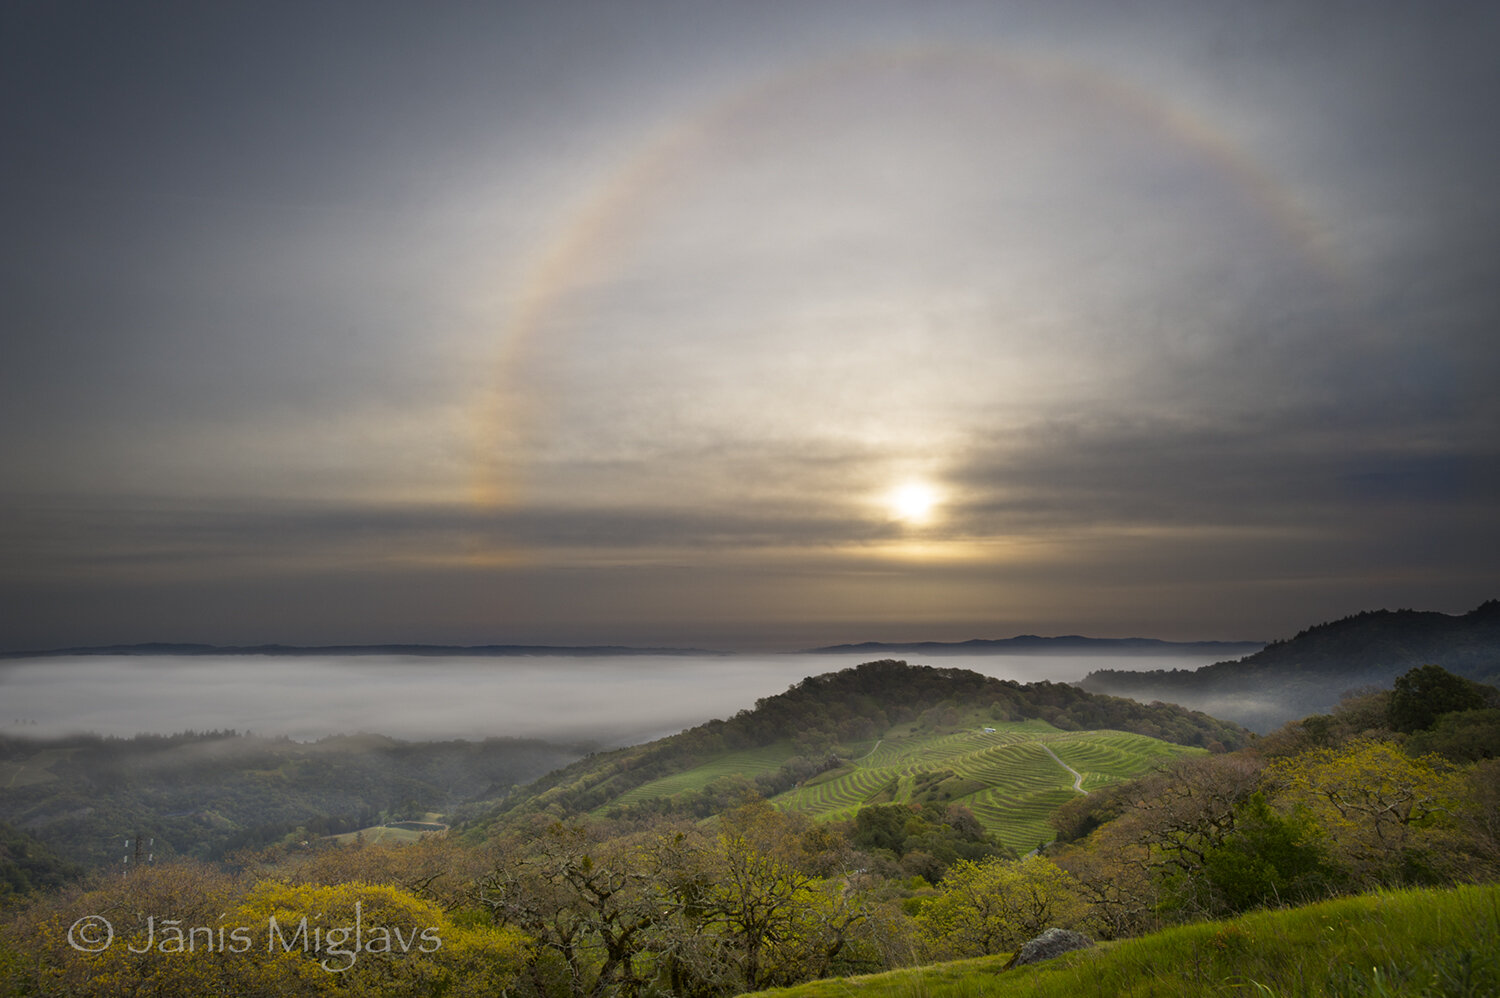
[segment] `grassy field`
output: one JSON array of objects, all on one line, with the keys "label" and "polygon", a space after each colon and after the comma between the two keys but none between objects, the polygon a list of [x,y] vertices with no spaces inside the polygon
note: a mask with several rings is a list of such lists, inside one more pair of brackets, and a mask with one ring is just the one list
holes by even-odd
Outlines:
[{"label": "grassy field", "polygon": [[1037,965],[1005,971],[1006,954],[862,977],[824,980],[760,994],[788,998],[1074,998],[1081,996],[1185,998],[1240,995],[1261,998],[1300,998],[1304,996],[1449,996],[1463,998],[1500,995],[1500,886],[1381,893],[1341,899],[1290,910],[1259,912],[1229,921],[1195,924],[1068,954]]},{"label": "grassy field", "polygon": [[[434,811],[423,815],[420,819],[366,827],[353,832],[343,833],[327,837],[342,844],[348,844],[354,841],[357,837],[370,844],[385,844],[414,842],[427,835],[441,834],[447,830],[440,820],[442,816]],[[425,829],[415,828],[391,827],[400,824],[412,825],[429,824],[435,827]]]},{"label": "grassy field", "polygon": [[[1138,775],[1176,756],[1202,751],[1139,735],[1115,731],[1068,732],[1036,720],[933,732],[907,724],[892,729],[877,740],[843,750],[853,761],[774,798],[776,806],[828,818],[849,818],[863,805],[892,802],[956,803],[970,808],[985,827],[1007,845],[1024,853],[1055,836],[1047,820],[1055,809],[1076,795],[1074,769],[1081,777],[1084,790]],[[629,805],[701,789],[720,777],[737,773],[750,778],[775,771],[796,752],[788,741],[766,747],[725,754],[704,765],[636,787],[611,801],[609,806]]]},{"label": "grassy field", "polygon": [[649,800],[702,789],[714,780],[724,776],[737,774],[752,778],[762,774],[775,772],[784,762],[795,754],[792,744],[784,741],[756,749],[727,753],[703,765],[647,783],[626,792],[612,800],[609,806],[637,804]]},{"label": "grassy field", "polygon": [[57,778],[50,770],[53,764],[70,756],[75,750],[66,748],[43,748],[23,759],[16,759],[0,761],[0,789],[21,787],[48,782]]}]

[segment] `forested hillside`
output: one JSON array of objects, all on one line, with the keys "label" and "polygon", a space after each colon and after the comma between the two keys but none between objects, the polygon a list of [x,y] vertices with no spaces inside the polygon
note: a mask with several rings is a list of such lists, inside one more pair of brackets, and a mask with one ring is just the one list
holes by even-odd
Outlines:
[{"label": "forested hillside", "polygon": [[1263,732],[1307,714],[1331,709],[1345,694],[1362,686],[1385,686],[1410,668],[1431,664],[1487,684],[1500,683],[1500,601],[1492,600],[1461,616],[1410,610],[1370,611],[1305,629],[1290,639],[1274,642],[1252,655],[1191,670],[1136,671],[1109,669],[1093,671],[1079,684],[1087,690],[1144,700],[1164,700],[1207,711]]},{"label": "forested hillside", "polygon": [[0,819],[33,835],[68,860],[86,865],[121,864],[127,839],[147,837],[158,860],[181,856],[217,859],[236,849],[350,831],[385,820],[450,809],[472,799],[501,795],[512,786],[579,757],[586,749],[522,739],[412,743],[375,735],[340,736],[307,743],[222,732],[186,733],[168,736],[142,735],[127,739],[86,736],[47,740],[0,738]]}]

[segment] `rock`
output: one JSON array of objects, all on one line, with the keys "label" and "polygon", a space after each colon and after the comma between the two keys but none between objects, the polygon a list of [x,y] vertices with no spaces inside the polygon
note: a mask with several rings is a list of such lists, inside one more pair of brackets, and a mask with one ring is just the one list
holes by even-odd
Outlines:
[{"label": "rock", "polygon": [[1050,959],[1066,952],[1093,946],[1093,941],[1088,937],[1075,931],[1054,927],[1048,929],[1022,946],[1005,966],[1005,970]]}]

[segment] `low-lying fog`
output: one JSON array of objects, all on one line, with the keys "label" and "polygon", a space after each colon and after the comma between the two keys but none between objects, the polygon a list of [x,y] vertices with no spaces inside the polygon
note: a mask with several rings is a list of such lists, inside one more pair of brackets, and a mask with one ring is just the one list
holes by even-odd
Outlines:
[{"label": "low-lying fog", "polygon": [[[339,733],[372,732],[413,740],[517,736],[624,746],[670,734],[714,718],[725,718],[807,677],[858,665],[871,655],[778,655],[458,658],[382,656],[356,657],[172,656],[87,657],[22,660],[0,665],[0,733],[40,737],[86,732],[115,735],[223,729],[308,740]],[[1075,681],[1096,668],[1195,668],[1212,660],[1204,657],[1095,656],[940,656],[923,664],[967,669],[1003,679]]]}]

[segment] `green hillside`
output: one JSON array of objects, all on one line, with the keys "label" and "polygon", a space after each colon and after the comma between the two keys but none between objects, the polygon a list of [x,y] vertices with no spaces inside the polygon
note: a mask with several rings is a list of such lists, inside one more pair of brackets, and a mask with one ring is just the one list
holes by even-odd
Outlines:
[{"label": "green hillside", "polygon": [[[1047,820],[1056,808],[1079,793],[1116,781],[1137,776],[1170,759],[1204,751],[1137,734],[1115,731],[1068,732],[1038,719],[930,732],[910,723],[886,731],[859,756],[820,773],[771,798],[778,807],[820,818],[851,819],[861,806],[894,802],[956,804],[969,808],[984,828],[1009,847],[1023,853],[1056,835]],[[709,790],[718,781],[737,776],[751,779],[774,774],[797,755],[791,741],[781,741],[758,749],[728,752],[690,769],[648,782],[619,795],[597,813]]]},{"label": "green hillside", "polygon": [[827,979],[756,994],[781,998],[1021,998],[1073,998],[1077,996],[1157,996],[1173,998],[1225,995],[1274,996],[1492,996],[1500,993],[1500,888],[1493,885],[1377,893],[1328,901],[1289,910],[1263,911],[1226,921],[1196,923],[1067,954],[1032,966],[1004,970],[1009,955],[990,956],[851,978]]}]

